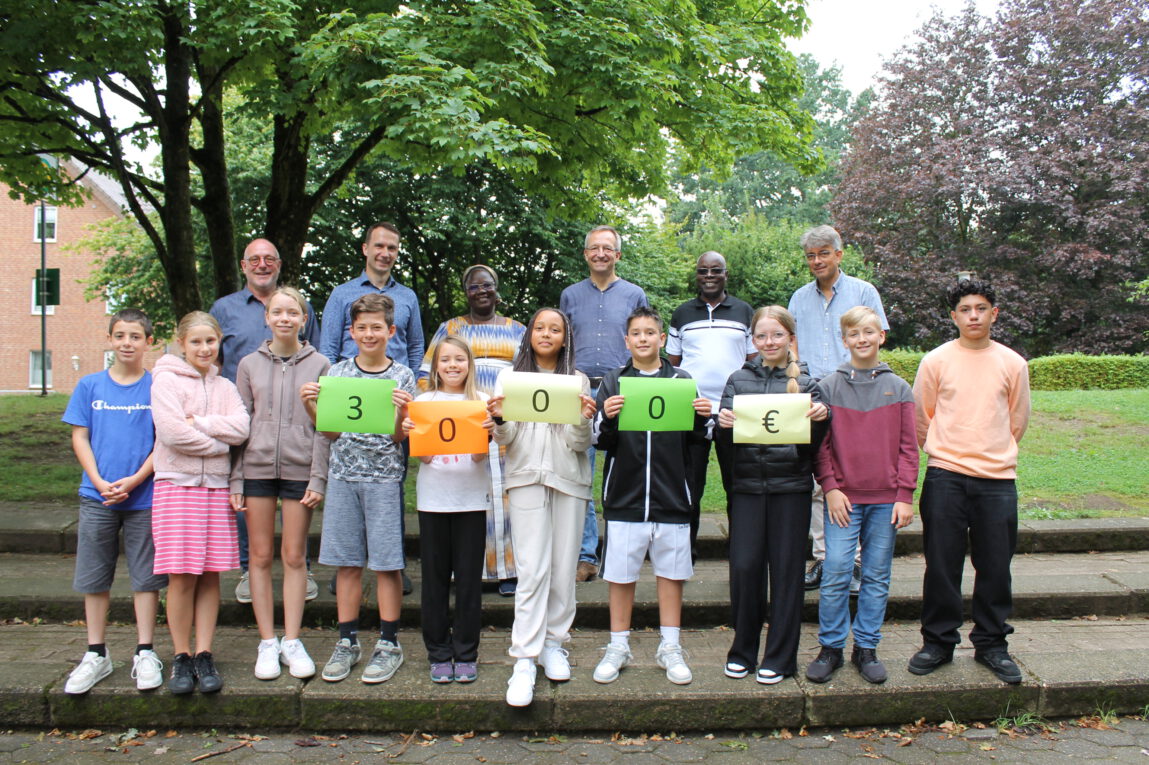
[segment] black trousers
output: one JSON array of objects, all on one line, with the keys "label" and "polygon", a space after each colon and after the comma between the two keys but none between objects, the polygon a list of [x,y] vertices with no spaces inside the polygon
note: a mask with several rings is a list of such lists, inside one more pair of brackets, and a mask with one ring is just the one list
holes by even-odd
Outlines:
[{"label": "black trousers", "polygon": [[[730,582],[734,640],[728,654],[728,660],[750,668],[757,666],[785,676],[796,673],[804,590],[804,570],[807,532],[809,523],[809,492],[798,494],[757,495],[734,493],[730,501]],[[765,651],[759,663],[757,658],[767,606],[766,589],[769,581],[769,602],[772,606],[770,626],[767,633]]]},{"label": "black trousers", "polygon": [[[419,512],[422,581],[421,586],[421,616],[423,637],[430,662],[473,662],[477,660],[481,622],[481,590],[487,514],[481,510],[455,513]],[[453,572],[455,583],[455,606],[453,621],[449,615],[449,594]]]},{"label": "black trousers", "polygon": [[921,632],[925,642],[951,649],[960,642],[959,629],[963,622],[962,577],[968,538],[971,562],[975,570],[972,605],[973,627],[969,637],[978,652],[1007,647],[1007,637],[1014,630],[1006,621],[1012,613],[1012,587],[1010,567],[1017,540],[1017,494],[1015,480],[977,478],[930,466],[924,479],[920,501],[926,567],[923,586]]},{"label": "black trousers", "polygon": [[707,440],[699,443],[693,443],[688,446],[690,462],[690,487],[692,503],[691,508],[691,546],[692,556],[697,557],[695,552],[700,523],[700,502],[705,489],[710,452],[712,442],[716,453],[726,500],[728,514],[731,493],[730,486],[733,467],[733,442],[721,440],[713,441]]}]

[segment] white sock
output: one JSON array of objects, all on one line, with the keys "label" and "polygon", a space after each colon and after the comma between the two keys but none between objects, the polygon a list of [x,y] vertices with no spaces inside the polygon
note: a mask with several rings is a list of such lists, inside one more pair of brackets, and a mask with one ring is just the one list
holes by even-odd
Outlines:
[{"label": "white sock", "polygon": [[610,634],[610,644],[613,645],[628,649],[629,647],[629,640],[630,630],[616,632],[611,630]]},{"label": "white sock", "polygon": [[664,645],[676,645],[680,644],[680,634],[681,628],[676,626],[660,626],[661,642]]},{"label": "white sock", "polygon": [[266,640],[260,640],[260,648],[267,646],[273,646],[277,645],[277,640],[273,638]]}]

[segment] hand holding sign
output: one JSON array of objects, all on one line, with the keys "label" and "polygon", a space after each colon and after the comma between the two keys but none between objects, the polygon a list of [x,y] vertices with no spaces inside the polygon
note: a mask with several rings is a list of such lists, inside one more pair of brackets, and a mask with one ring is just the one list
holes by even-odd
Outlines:
[{"label": "hand holding sign", "polygon": [[319,380],[319,389],[316,413],[316,429],[321,431],[362,433],[393,434],[395,429],[395,404],[392,397],[397,381],[390,379],[322,376]]},{"label": "hand holding sign", "polygon": [[619,379],[621,396],[626,400],[620,411],[619,431],[688,431],[693,429],[695,413],[694,402],[697,392],[695,380],[685,378],[630,377],[623,377]]},{"label": "hand holding sign", "polygon": [[448,454],[486,454],[488,449],[488,431],[482,426],[487,417],[487,408],[483,401],[416,401],[408,405],[409,421],[413,425],[408,431],[411,441],[411,455],[418,457]]},{"label": "hand holding sign", "polygon": [[[504,420],[515,421],[544,422],[562,424],[578,424],[584,417],[586,402],[581,399],[581,378],[573,375],[520,372],[505,372],[500,377],[503,396],[501,403],[501,416]],[[593,399],[589,404],[593,415]]]},{"label": "hand holding sign", "polygon": [[780,444],[810,444],[810,420],[807,415],[811,407],[811,394],[752,394],[748,395],[734,395],[733,400],[734,430],[733,443]]}]

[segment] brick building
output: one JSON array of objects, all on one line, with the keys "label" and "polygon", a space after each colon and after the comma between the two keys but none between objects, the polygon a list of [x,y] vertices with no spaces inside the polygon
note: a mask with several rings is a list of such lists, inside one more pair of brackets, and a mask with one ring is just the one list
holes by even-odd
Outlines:
[{"label": "brick building", "polygon": [[[80,252],[63,249],[86,236],[91,223],[123,215],[114,184],[90,173],[80,181],[91,192],[82,207],[47,206],[45,236],[47,268],[60,268],[60,305],[47,308],[48,389],[70,394],[80,377],[106,368],[108,305],[104,300],[85,301],[85,282],[92,269],[91,259]],[[9,198],[8,187],[0,183],[0,303],[4,308],[0,324],[0,392],[40,391],[40,309],[35,300],[35,274],[41,263],[40,204],[28,204]],[[158,347],[149,354],[145,365],[150,368],[162,351]]]}]

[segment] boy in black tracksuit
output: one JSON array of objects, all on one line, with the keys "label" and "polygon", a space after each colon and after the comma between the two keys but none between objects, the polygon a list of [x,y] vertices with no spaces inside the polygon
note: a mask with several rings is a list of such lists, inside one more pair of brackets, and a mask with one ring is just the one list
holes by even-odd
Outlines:
[{"label": "boy in black tracksuit", "polygon": [[711,405],[707,398],[694,398],[694,426],[692,431],[619,431],[619,415],[626,401],[620,393],[620,377],[690,378],[689,374],[661,358],[659,352],[666,339],[658,312],[642,306],[628,316],[626,342],[633,358],[623,367],[606,374],[599,388],[594,426],[595,448],[605,453],[602,504],[607,524],[601,577],[609,583],[611,640],[592,676],[597,683],[609,683],[616,679],[631,657],[628,641],[635,586],[644,559],[648,553],[658,582],[661,642],[655,658],[672,682],[685,685],[693,679],[679,643],[683,584],[692,574],[690,535],[691,499],[689,484],[689,444],[706,438]]}]

